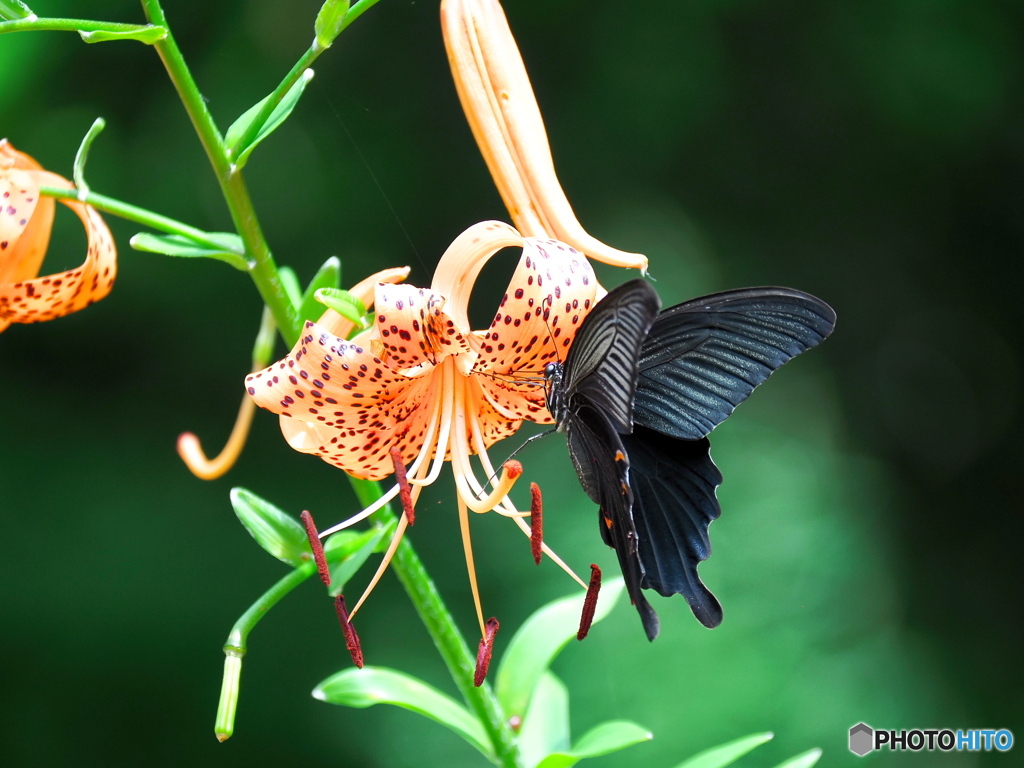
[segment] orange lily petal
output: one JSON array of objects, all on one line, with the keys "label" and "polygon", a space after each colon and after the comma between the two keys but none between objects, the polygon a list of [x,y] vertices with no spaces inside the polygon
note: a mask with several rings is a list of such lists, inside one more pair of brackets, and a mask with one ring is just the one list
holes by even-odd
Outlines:
[{"label": "orange lily petal", "polygon": [[392,370],[362,345],[338,338],[311,321],[296,346],[285,359],[246,378],[248,392],[261,407],[309,424],[313,429],[287,430],[285,434],[293,448],[317,455],[360,478],[380,479],[393,473],[390,448],[398,444],[404,462],[410,463],[422,450],[429,409],[420,407],[431,393],[433,382],[430,377],[408,378]]},{"label": "orange lily petal", "polygon": [[446,298],[431,291],[408,285],[390,286],[382,284],[377,286],[375,303],[377,338],[384,353],[377,353],[392,370],[406,370],[428,363],[436,365],[449,355],[469,352],[470,348],[465,336],[456,329],[454,322],[443,310]]},{"label": "orange lily petal", "polygon": [[552,237],[569,244],[590,257],[613,265],[647,270],[647,258],[640,254],[624,252],[610,247],[589,235],[578,222],[556,176],[544,125],[524,64],[498,0],[442,0],[441,9],[442,28],[450,65],[458,94],[471,129],[506,206],[518,229],[527,236]]},{"label": "orange lily petal", "polygon": [[71,182],[57,175],[41,170],[35,161],[13,149],[7,141],[0,141],[0,275],[0,331],[11,322],[28,323],[46,321],[81,309],[108,295],[116,276],[116,252],[110,231],[94,208],[73,200],[61,200],[78,215],[86,229],[88,240],[86,261],[78,268],[43,277],[37,277],[48,244],[53,216],[53,200],[39,199],[38,188],[43,185],[73,189]]}]

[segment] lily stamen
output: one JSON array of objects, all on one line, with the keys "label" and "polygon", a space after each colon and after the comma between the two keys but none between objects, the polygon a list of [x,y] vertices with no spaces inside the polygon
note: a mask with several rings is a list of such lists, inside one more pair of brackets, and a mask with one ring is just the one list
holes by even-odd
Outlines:
[{"label": "lily stamen", "polygon": [[411,492],[411,487],[408,480],[406,472],[406,468],[401,458],[401,453],[396,446],[391,449],[391,455],[394,466],[396,482],[399,487],[399,496],[405,516],[410,526],[414,524],[415,520],[415,512]]},{"label": "lily stamen", "polygon": [[487,674],[492,656],[495,637],[500,625],[497,619],[493,617],[487,620],[486,625],[482,631],[482,638],[479,644],[474,679],[474,685],[477,687],[481,686]]},{"label": "lily stamen", "polygon": [[364,658],[360,640],[352,623],[353,610],[352,615],[347,611],[343,595],[338,595],[335,600],[335,604],[336,610],[346,643],[346,646],[350,654],[354,664],[358,668],[363,668],[364,664]]},{"label": "lily stamen", "polygon": [[600,588],[602,575],[601,570],[596,564],[591,564],[591,576],[583,606],[579,628],[576,639],[582,641],[587,635],[593,622]]},{"label": "lily stamen", "polygon": [[330,587],[331,579],[324,552],[323,546],[319,537],[315,523],[311,514],[308,510],[304,510],[300,516],[301,521],[303,524],[311,547],[319,575],[325,586]]},{"label": "lily stamen", "polygon": [[531,507],[530,512],[531,548],[535,564],[539,565],[542,558],[543,532],[542,503],[542,495],[540,489],[536,482],[531,482],[530,488],[531,494]]}]

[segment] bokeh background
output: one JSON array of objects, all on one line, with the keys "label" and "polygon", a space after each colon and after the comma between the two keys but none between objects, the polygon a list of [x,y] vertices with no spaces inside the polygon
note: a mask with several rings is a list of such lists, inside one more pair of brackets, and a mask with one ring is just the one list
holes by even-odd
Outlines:
[{"label": "bokeh background", "polygon": [[[713,435],[714,456],[725,475],[712,557],[700,571],[726,607],[725,624],[710,633],[695,622],[681,600],[657,600],[663,635],[651,645],[625,603],[554,667],[572,691],[575,734],[614,716],[652,728],[655,740],[591,765],[671,767],[700,749],[762,729],[778,735],[741,764],[757,768],[820,745],[827,767],[859,764],[846,748],[847,728],[862,720],[878,727],[1007,727],[1024,736],[1021,649],[1022,448],[1020,438],[1021,256],[1024,251],[1024,6],[1012,0],[866,0],[838,3],[797,0],[507,0],[506,7],[544,111],[561,179],[583,225],[614,246],[647,253],[665,305],[715,290],[759,284],[791,285],[824,297],[838,310],[838,331],[824,346],[783,369]],[[212,732],[226,633],[238,615],[285,570],[253,543],[232,514],[227,491],[243,485],[296,513],[311,508],[323,525],[354,512],[355,502],[338,471],[286,448],[272,416],[261,414],[238,468],[214,483],[193,479],[173,453],[177,434],[192,429],[215,451],[230,430],[261,308],[247,279],[218,262],[177,261],[127,248],[134,225],[108,218],[122,251],[119,282],[108,300],[56,323],[12,327],[0,336],[0,760],[4,766],[477,766],[483,760],[450,732],[400,709],[347,710],[312,700],[313,685],[349,663],[329,603],[311,581],[282,603],[253,631],[235,736],[222,746]],[[382,0],[323,56],[294,117],[258,149],[245,172],[275,255],[307,280],[328,255],[342,257],[347,285],[384,266],[412,265],[412,282],[424,285],[446,243],[473,221],[506,216],[458,106],[442,46],[436,0]],[[86,46],[70,32],[0,36],[0,133],[52,169],[69,175],[77,143],[97,115],[109,124],[93,149],[87,176],[96,190],[212,230],[231,227],[202,151],[152,49],[130,42]],[[316,0],[167,1],[169,20],[221,127],[271,90],[311,40]],[[533,567],[524,539],[507,522],[490,515],[474,521],[486,611],[501,618],[506,635],[541,604],[574,589],[554,566]],[[563,442],[554,436],[524,454],[528,474],[545,488],[547,540],[580,570],[595,560],[614,573],[614,555],[599,542],[594,510],[573,478]],[[408,670],[454,694],[443,667],[393,577],[387,577],[360,618],[369,661]],[[450,486],[439,482],[423,502],[413,538],[466,632],[475,635]],[[141,22],[140,7],[129,1],[36,0],[37,13]],[[1008,754],[875,755],[874,765],[1010,766],[1021,747]],[[65,210],[47,264],[54,271],[79,263],[84,237]],[[487,270],[473,313],[486,323],[514,263],[509,258]],[[608,285],[626,280],[626,272],[604,269]]]}]

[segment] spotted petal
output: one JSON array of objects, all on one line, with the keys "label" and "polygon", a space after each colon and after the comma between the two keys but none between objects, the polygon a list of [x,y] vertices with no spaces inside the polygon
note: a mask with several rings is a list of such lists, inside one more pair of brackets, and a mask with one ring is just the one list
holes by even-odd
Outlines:
[{"label": "spotted petal", "polygon": [[7,141],[0,141],[0,332],[11,322],[28,323],[46,321],[81,309],[106,296],[112,287],[116,274],[116,252],[111,233],[94,208],[73,200],[61,200],[82,220],[88,239],[86,261],[77,268],[45,277],[37,277],[48,245],[53,220],[54,204],[52,199],[39,199],[40,185],[73,189],[71,182],[59,176],[44,171],[29,157],[13,149]]},{"label": "spotted petal", "polygon": [[286,428],[285,435],[296,449],[317,455],[358,477],[380,479],[394,471],[389,452],[392,446],[399,445],[404,461],[410,461],[421,452],[430,409],[422,407],[431,393],[434,382],[431,376],[407,377],[391,369],[356,340],[348,343],[310,322],[292,352],[281,361],[246,378],[247,389],[258,405],[279,414],[313,426],[312,430]]},{"label": "spotted petal", "polygon": [[511,416],[550,424],[551,419],[544,406],[544,391],[539,381],[546,363],[564,359],[577,328],[598,298],[600,288],[589,262],[577,251],[557,241],[538,238],[525,238],[522,256],[489,330],[483,335],[480,355],[474,370],[480,377],[488,398],[496,408]]},{"label": "spotted petal", "polygon": [[409,285],[388,285],[381,283],[375,291],[376,325],[378,345],[374,347],[379,357],[392,369],[406,371],[427,363],[436,365],[449,355],[470,352],[470,346],[465,336],[456,328],[453,320],[444,312],[445,298],[437,293]]}]

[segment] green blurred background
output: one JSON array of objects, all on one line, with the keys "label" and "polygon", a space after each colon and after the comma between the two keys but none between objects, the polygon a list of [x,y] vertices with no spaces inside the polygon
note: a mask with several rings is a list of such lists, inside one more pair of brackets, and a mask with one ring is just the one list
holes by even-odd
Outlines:
[{"label": "green blurred background", "polygon": [[[724,514],[713,528],[715,554],[700,570],[726,608],[726,622],[712,633],[699,626],[680,599],[657,601],[663,635],[650,645],[627,604],[555,664],[572,693],[575,734],[611,717],[632,719],[654,730],[655,741],[589,764],[669,768],[700,749],[762,729],[778,735],[742,764],[757,768],[820,745],[825,767],[860,764],[846,749],[847,728],[861,720],[878,727],[1006,727],[1023,736],[1021,575],[1020,258],[1024,250],[1024,6],[1012,0],[711,1],[507,0],[506,7],[544,111],[561,179],[583,225],[614,246],[647,253],[666,306],[714,290],[766,283],[796,286],[832,302],[840,319],[833,339],[780,372],[713,436]],[[59,322],[11,328],[0,336],[0,764],[7,766],[477,766],[483,760],[452,733],[402,710],[343,710],[311,699],[313,685],[349,663],[329,603],[311,581],[276,608],[252,634],[235,737],[218,745],[212,732],[226,632],[250,602],[285,571],[240,528],[227,501],[230,487],[241,484],[294,512],[310,508],[324,525],[354,511],[354,500],[337,470],[287,449],[271,416],[261,413],[237,469],[214,483],[193,479],[173,453],[177,434],[193,429],[212,452],[224,443],[237,407],[261,306],[247,279],[218,262],[175,261],[126,247],[137,227],[108,217],[122,251],[120,278],[108,300]],[[507,217],[464,122],[448,72],[435,0],[382,0],[323,56],[294,117],[258,149],[246,173],[275,256],[307,280],[329,254],[343,258],[347,285],[382,267],[409,264],[422,286],[447,243],[471,222]],[[86,46],[72,33],[0,36],[0,133],[51,169],[68,174],[78,141],[97,115],[109,124],[93,149],[88,177],[96,190],[214,230],[231,227],[205,158],[153,50],[133,42]],[[168,2],[169,20],[221,127],[272,89],[310,40],[317,1]],[[486,612],[500,617],[506,638],[530,612],[574,587],[550,562],[537,569],[512,524],[491,515],[474,520]],[[614,555],[599,542],[594,509],[574,481],[563,442],[556,436],[525,453],[527,473],[545,488],[547,541],[581,571],[593,560],[614,573]],[[368,661],[410,671],[454,694],[443,667],[393,577],[388,576],[359,619]],[[449,483],[440,483],[425,496],[413,539],[469,636],[474,627]],[[37,0],[36,13],[141,22],[136,3]],[[1008,754],[875,755],[877,765],[1010,766],[1021,747]],[[47,265],[51,272],[79,263],[84,239],[74,217],[63,211]],[[488,270],[473,311],[485,323],[513,265],[508,259]],[[603,269],[608,285],[624,281],[626,272]]]}]

